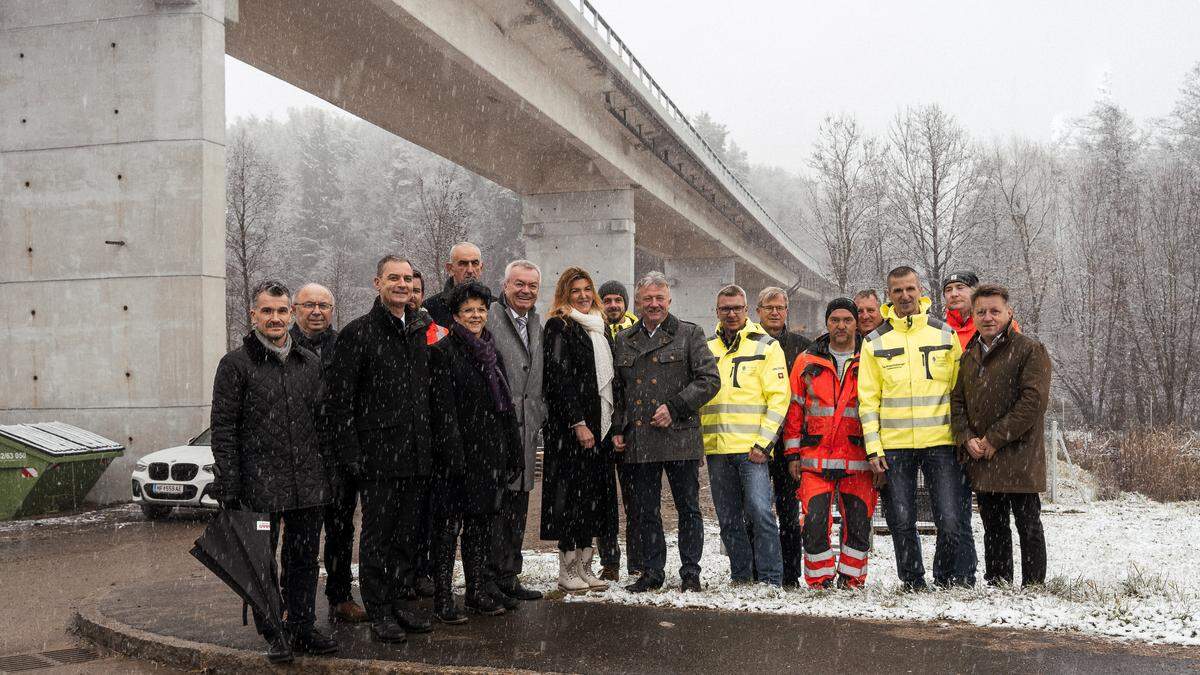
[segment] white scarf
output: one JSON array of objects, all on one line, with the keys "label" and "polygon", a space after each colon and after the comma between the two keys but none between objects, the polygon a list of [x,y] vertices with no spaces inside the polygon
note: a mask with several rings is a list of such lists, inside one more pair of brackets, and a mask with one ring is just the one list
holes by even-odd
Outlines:
[{"label": "white scarf", "polygon": [[610,428],[613,409],[612,383],[614,376],[614,366],[607,336],[607,330],[603,317],[598,314],[584,314],[572,307],[569,316],[585,330],[592,342],[598,390],[601,398],[601,426],[600,433],[596,440],[598,445],[604,438]]}]

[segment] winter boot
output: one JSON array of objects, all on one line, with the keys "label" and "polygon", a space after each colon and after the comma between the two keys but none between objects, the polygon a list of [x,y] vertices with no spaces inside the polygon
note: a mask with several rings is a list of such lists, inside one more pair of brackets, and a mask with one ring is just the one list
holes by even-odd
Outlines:
[{"label": "winter boot", "polygon": [[466,596],[464,604],[467,611],[489,616],[498,616],[505,614],[505,608],[501,605],[487,592],[484,577],[484,568],[486,556],[486,548],[489,543],[488,531],[478,519],[469,519],[464,523],[463,546],[463,554],[464,574],[466,578]]},{"label": "winter boot", "polygon": [[577,562],[580,550],[564,551],[559,550],[559,556],[560,564],[559,568],[558,585],[561,590],[571,593],[583,592],[590,589],[590,585],[579,576]]},{"label": "winter boot", "polygon": [[576,575],[593,590],[606,590],[610,585],[594,576],[592,570],[592,559],[595,551],[594,547],[586,547],[577,551],[576,564]]}]

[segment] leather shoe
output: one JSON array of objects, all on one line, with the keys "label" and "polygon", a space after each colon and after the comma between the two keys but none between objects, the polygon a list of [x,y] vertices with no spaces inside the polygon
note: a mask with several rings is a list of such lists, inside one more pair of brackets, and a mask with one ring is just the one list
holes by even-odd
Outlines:
[{"label": "leather shoe", "polygon": [[366,612],[362,607],[352,600],[331,605],[330,612],[330,619],[335,622],[352,623],[361,623],[367,621],[368,617]]},{"label": "leather shoe", "polygon": [[417,578],[413,587],[418,597],[434,597],[435,587],[433,579],[427,576]]},{"label": "leather shoe", "polygon": [[339,646],[336,640],[323,634],[311,626],[297,631],[292,635],[291,646],[293,651],[299,653],[306,653],[316,655],[330,654],[338,651]]},{"label": "leather shoe", "polygon": [[506,610],[489,595],[485,593],[480,593],[472,597],[469,593],[464,602],[464,606],[468,612],[490,616],[497,616],[505,614]]},{"label": "leather shoe", "polygon": [[397,623],[408,633],[426,633],[432,631],[432,623],[427,619],[417,613],[408,611],[400,608],[393,608],[393,615]]},{"label": "leather shoe", "polygon": [[690,576],[682,578],[680,588],[681,592],[700,592],[702,589],[700,582],[699,577]]},{"label": "leather shoe", "polygon": [[269,647],[266,653],[267,660],[271,663],[290,663],[293,659],[293,652],[288,637],[284,634],[279,634],[272,637],[268,638]]},{"label": "leather shoe", "polygon": [[648,575],[643,575],[633,583],[625,587],[625,590],[632,593],[641,593],[660,589],[662,585],[662,581],[655,581],[650,579]]},{"label": "leather shoe", "polygon": [[371,622],[371,632],[375,639],[381,642],[388,643],[398,643],[405,642],[407,638],[405,631],[396,621],[392,616],[384,616]]},{"label": "leather shoe", "polygon": [[505,594],[518,600],[527,601],[539,600],[543,598],[543,594],[541,592],[524,587],[519,580],[515,580],[510,584],[497,584],[498,588]]},{"label": "leather shoe", "polygon": [[489,583],[485,585],[485,592],[498,604],[505,608],[506,611],[513,611],[520,607],[521,601],[509,595],[503,591],[494,583]]}]

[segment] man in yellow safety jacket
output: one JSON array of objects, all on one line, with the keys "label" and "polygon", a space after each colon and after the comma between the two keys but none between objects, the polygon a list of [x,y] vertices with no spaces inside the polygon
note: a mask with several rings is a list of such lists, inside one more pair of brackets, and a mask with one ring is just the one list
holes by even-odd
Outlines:
[{"label": "man in yellow safety jacket", "polygon": [[961,546],[974,546],[966,538],[961,505],[966,484],[965,475],[957,460],[950,424],[950,394],[956,381],[962,348],[953,328],[928,314],[930,300],[924,296],[918,275],[910,266],[893,269],[887,276],[889,302],[882,309],[883,323],[867,336],[861,351],[858,385],[858,401],[866,452],[876,474],[886,472],[886,485],[882,491],[884,511],[895,549],[898,575],[906,588],[917,591],[927,586],[916,527],[915,495],[918,469],[923,475],[932,498],[937,535],[932,577],[938,586],[966,585],[974,580],[974,569],[966,569],[968,557],[958,555]]},{"label": "man in yellow safety jacket", "polygon": [[[790,387],[783,348],[761,326],[748,320],[747,295],[738,285],[728,285],[718,293],[716,309],[719,323],[716,336],[709,340],[708,346],[716,358],[722,386],[715,397],[700,410],[711,493],[720,526],[722,542],[730,559],[731,575],[734,582],[751,582],[756,568],[758,581],[778,587],[782,584],[783,564],[779,530],[773,511],[774,496],[768,462],[770,449],[786,416],[790,401]],[[745,523],[750,523],[754,533],[752,546]]]}]

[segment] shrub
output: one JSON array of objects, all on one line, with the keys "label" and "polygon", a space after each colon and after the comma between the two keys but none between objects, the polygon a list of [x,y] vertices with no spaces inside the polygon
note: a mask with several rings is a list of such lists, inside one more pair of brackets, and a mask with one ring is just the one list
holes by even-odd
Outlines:
[{"label": "shrub", "polygon": [[1092,434],[1086,447],[1078,438],[1069,442],[1072,459],[1095,477],[1098,486],[1097,499],[1114,499],[1123,492],[1136,492],[1160,502],[1200,500],[1200,455],[1196,452],[1197,440],[1189,430],[1169,429],[1139,429],[1120,433]]}]

